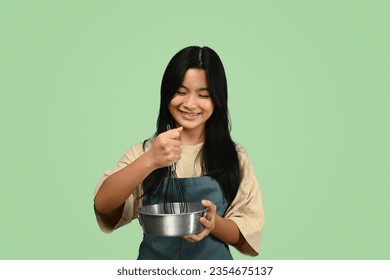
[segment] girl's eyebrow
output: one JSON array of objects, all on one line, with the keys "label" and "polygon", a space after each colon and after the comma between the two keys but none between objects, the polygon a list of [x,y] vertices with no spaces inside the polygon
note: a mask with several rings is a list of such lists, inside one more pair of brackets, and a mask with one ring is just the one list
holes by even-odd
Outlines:
[{"label": "girl's eyebrow", "polygon": [[[208,91],[208,87],[202,87],[200,88],[195,90],[196,92],[203,91]],[[190,89],[187,87],[183,85],[180,85],[180,88],[183,88],[189,91]]]}]

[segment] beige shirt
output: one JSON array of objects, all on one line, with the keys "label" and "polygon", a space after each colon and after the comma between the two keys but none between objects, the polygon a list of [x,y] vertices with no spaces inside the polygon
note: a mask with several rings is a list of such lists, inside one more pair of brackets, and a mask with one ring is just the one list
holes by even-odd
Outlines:
[{"label": "beige shirt", "polygon": [[[258,255],[260,247],[260,242],[264,221],[264,213],[260,188],[253,169],[246,154],[242,148],[237,148],[240,165],[240,169],[242,176],[242,180],[235,198],[227,210],[224,217],[235,222],[246,241],[240,246],[235,246],[241,253],[252,256]],[[177,163],[177,174],[179,178],[203,176],[199,159],[197,156],[203,144],[194,145],[181,147],[181,158]],[[95,212],[98,223],[102,231],[108,233],[122,226],[127,224],[138,217],[137,213],[137,209],[142,206],[142,199],[138,199],[142,193],[142,187],[140,184],[130,197],[126,200],[121,219],[114,228],[110,227],[104,223],[99,214]],[[98,184],[95,191],[95,196],[103,182],[107,177],[128,165],[144,153],[143,145],[140,143],[130,148],[123,156],[118,163],[115,169],[106,172]]]}]

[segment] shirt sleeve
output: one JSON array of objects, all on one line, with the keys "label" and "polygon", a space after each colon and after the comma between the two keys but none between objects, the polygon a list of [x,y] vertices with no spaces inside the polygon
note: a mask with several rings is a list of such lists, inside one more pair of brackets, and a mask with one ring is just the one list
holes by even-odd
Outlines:
[{"label": "shirt sleeve", "polygon": [[[142,191],[141,185],[139,185],[126,201],[124,207],[121,218],[117,224],[113,227],[106,224],[103,219],[101,214],[99,214],[95,209],[95,215],[99,226],[102,231],[106,233],[110,233],[116,229],[129,223],[134,219],[137,218],[137,210],[140,206],[141,201],[142,200],[138,199]],[[96,186],[94,196],[96,195],[105,180],[111,175],[125,167],[131,163],[143,153],[143,148],[141,143],[130,148],[122,157],[119,161],[114,169],[106,171],[101,179]]]},{"label": "shirt sleeve", "polygon": [[252,166],[245,152],[240,147],[238,150],[242,180],[235,198],[225,214],[225,218],[232,220],[236,223],[241,233],[245,239],[245,243],[235,246],[241,253],[252,256],[258,255],[260,250],[260,243],[264,221],[264,213],[261,193],[259,184]]}]

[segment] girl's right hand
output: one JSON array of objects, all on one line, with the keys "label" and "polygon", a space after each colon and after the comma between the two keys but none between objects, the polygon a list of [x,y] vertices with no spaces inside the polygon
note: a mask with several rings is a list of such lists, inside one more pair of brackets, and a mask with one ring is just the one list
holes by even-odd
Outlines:
[{"label": "girl's right hand", "polygon": [[184,127],[179,127],[162,133],[157,136],[153,142],[152,147],[149,151],[153,165],[156,169],[168,166],[178,161],[181,157],[181,152],[180,145],[181,147],[180,134]]}]

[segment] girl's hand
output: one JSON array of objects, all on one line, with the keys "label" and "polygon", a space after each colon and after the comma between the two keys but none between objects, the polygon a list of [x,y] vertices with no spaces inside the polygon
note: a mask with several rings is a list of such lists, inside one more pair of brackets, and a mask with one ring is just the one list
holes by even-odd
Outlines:
[{"label": "girl's hand", "polygon": [[184,127],[179,127],[162,133],[157,136],[153,143],[152,148],[148,151],[151,156],[150,158],[153,165],[156,169],[168,166],[177,161],[181,158],[181,151],[180,147],[181,145],[180,138],[180,134]]},{"label": "girl's hand", "polygon": [[215,222],[217,217],[216,210],[217,206],[210,201],[208,200],[202,200],[202,205],[209,208],[208,209],[206,213],[206,217],[200,217],[199,222],[205,227],[203,231],[198,234],[196,234],[184,236],[182,238],[189,242],[197,242],[201,240],[205,237],[208,236],[215,227]]}]

